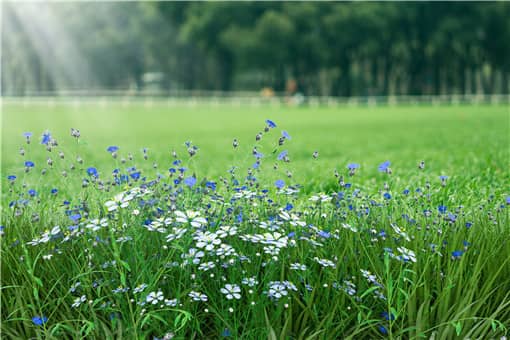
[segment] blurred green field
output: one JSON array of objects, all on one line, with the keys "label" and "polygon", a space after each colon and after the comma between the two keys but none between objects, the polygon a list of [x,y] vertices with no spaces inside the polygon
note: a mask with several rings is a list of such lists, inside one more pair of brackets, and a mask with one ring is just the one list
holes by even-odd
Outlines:
[{"label": "blurred green field", "polygon": [[[198,176],[224,175],[232,165],[249,167],[254,161],[251,155],[256,133],[263,130],[267,118],[279,124],[276,130],[265,136],[259,144],[259,150],[266,155],[264,165],[270,167],[274,163],[275,155],[270,156],[277,142],[281,130],[286,130],[293,137],[279,150],[288,149],[291,161],[288,167],[292,170],[296,181],[321,186],[330,179],[335,168],[344,169],[348,162],[360,163],[366,181],[377,175],[377,164],[390,159],[396,177],[415,171],[418,162],[424,159],[431,174],[476,178],[483,185],[495,185],[508,183],[510,115],[508,106],[406,106],[384,107],[235,107],[223,105],[212,107],[204,105],[171,107],[164,102],[156,102],[150,107],[140,102],[127,105],[113,102],[106,105],[87,103],[77,106],[67,103],[57,103],[51,107],[41,104],[4,103],[2,113],[2,177],[12,172],[22,172],[24,159],[18,155],[21,145],[28,149],[26,158],[40,163],[46,161],[45,153],[35,152],[30,156],[30,148],[41,148],[36,140],[47,128],[65,149],[81,154],[87,165],[111,172],[111,157],[105,150],[108,145],[119,145],[121,158],[131,151],[140,160],[143,146],[148,148],[150,160],[157,162],[162,174],[169,167],[172,149],[182,155],[185,151],[184,142],[190,140],[200,148],[191,166]],[[81,130],[82,143],[78,146],[69,133],[72,127]],[[26,131],[33,131],[35,142],[27,146],[22,135]],[[234,151],[231,144],[234,137],[240,141],[240,147]],[[320,151],[319,159],[311,163],[314,150]]]}]

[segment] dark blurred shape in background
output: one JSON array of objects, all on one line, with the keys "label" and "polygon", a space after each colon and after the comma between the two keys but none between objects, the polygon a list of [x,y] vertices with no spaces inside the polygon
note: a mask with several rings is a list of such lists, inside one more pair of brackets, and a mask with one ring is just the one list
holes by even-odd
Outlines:
[{"label": "dark blurred shape in background", "polygon": [[45,92],[119,90],[132,93],[154,90],[163,91],[194,90],[237,91],[257,91],[265,96],[272,96],[274,92],[289,95],[297,93],[318,96],[363,96],[509,93],[510,82],[510,3],[416,2],[409,3],[267,2],[122,2],[28,3],[2,2],[2,38],[1,85],[2,95],[24,95]]}]

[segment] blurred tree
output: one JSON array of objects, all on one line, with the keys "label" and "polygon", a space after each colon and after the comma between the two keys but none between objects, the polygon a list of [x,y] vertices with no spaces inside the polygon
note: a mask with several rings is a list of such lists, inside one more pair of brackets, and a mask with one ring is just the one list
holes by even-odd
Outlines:
[{"label": "blurred tree", "polygon": [[19,94],[36,91],[80,88],[131,89],[144,89],[144,74],[162,74],[162,89],[255,90],[268,86],[282,92],[288,79],[296,79],[299,90],[307,94],[351,96],[404,94],[479,93],[508,93],[510,80],[510,2],[485,3],[413,2],[408,3],[308,2],[172,2],[40,3],[36,4],[5,2],[2,13],[2,93]]}]

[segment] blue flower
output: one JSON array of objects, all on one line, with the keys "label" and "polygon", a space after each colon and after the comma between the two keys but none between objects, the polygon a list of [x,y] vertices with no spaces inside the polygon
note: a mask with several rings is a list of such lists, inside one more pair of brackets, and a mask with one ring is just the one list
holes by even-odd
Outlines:
[{"label": "blue flower", "polygon": [[58,189],[54,188],[52,189],[51,190],[51,194],[55,194],[54,195],[58,193]]},{"label": "blue flower", "polygon": [[463,254],[464,252],[460,250],[455,250],[457,251],[453,251],[452,254],[452,259],[456,259],[460,258]]},{"label": "blue flower", "polygon": [[289,151],[285,150],[280,153],[279,154],[277,158],[278,160],[282,160],[287,156],[288,152]]},{"label": "blue flower", "polygon": [[442,175],[438,177],[440,178],[439,179],[443,182],[447,180],[448,178],[448,176]]},{"label": "blue flower", "polygon": [[36,196],[37,195],[37,191],[34,189],[29,189],[28,192],[28,194],[32,197]]},{"label": "blue flower", "polygon": [[189,177],[187,177],[184,181],[185,184],[191,188],[195,185],[196,181],[197,181],[195,177],[191,176]]},{"label": "blue flower", "polygon": [[291,203],[287,203],[284,209],[285,211],[289,211],[293,209],[293,205]]},{"label": "blue flower", "polygon": [[391,162],[390,161],[386,161],[382,163],[378,166],[378,171],[381,172],[386,172],[387,170],[391,164]]},{"label": "blue flower", "polygon": [[107,151],[111,153],[115,152],[119,150],[119,147],[117,146],[109,146],[107,149]]},{"label": "blue flower", "polygon": [[222,331],[221,336],[224,337],[231,337],[231,333],[229,329],[227,328],[226,328]]},{"label": "blue flower", "polygon": [[383,197],[388,200],[391,199],[391,194],[387,192],[385,193],[384,193]]},{"label": "blue flower", "polygon": [[257,151],[258,152],[254,152],[253,155],[254,155],[256,159],[260,159],[263,158],[264,155],[261,153]]},{"label": "blue flower", "polygon": [[404,195],[408,195],[410,191],[410,190],[406,188],[403,192]]},{"label": "blue flower", "polygon": [[507,196],[506,199],[506,204],[509,205],[510,205],[510,196]]},{"label": "blue flower", "polygon": [[33,136],[32,132],[24,132],[23,135],[25,137],[28,139]]},{"label": "blue flower", "polygon": [[389,321],[390,320],[395,320],[395,316],[391,313],[389,313],[385,311],[384,310],[381,314],[381,316],[385,318],[385,319]]},{"label": "blue flower", "polygon": [[282,131],[282,136],[286,139],[290,140],[292,139],[290,135],[285,131]]},{"label": "blue flower", "polygon": [[275,128],[277,125],[271,120],[268,119],[265,121],[268,127],[271,128]]},{"label": "blue flower", "polygon": [[43,133],[41,143],[42,144],[48,145],[48,143],[49,143],[51,139],[51,135],[49,131],[45,131],[47,132]]},{"label": "blue flower", "polygon": [[87,168],[87,174],[90,176],[96,177],[97,178],[98,177],[98,173],[96,168],[94,167],[91,167]]},{"label": "blue flower", "polygon": [[69,218],[74,222],[76,222],[81,219],[81,214],[77,213],[77,214],[70,215]]},{"label": "blue flower", "polygon": [[275,181],[275,186],[279,189],[283,188],[285,186],[285,182],[282,180],[280,179]]},{"label": "blue flower", "polygon": [[214,191],[216,190],[216,183],[212,181],[207,181],[205,185],[208,189],[209,188]]},{"label": "blue flower", "polygon": [[135,172],[133,172],[129,174],[130,177],[135,180],[138,180],[140,177],[141,172],[139,171]]},{"label": "blue flower", "polygon": [[378,325],[377,327],[380,332],[385,335],[389,334],[388,333],[387,329],[382,325]]},{"label": "blue flower", "polygon": [[349,163],[347,166],[348,169],[351,170],[360,168],[360,164],[356,163]]},{"label": "blue flower", "polygon": [[17,177],[14,175],[10,175],[6,177],[8,178],[7,179],[10,181],[14,181]]},{"label": "blue flower", "polygon": [[258,161],[256,162],[252,165],[253,170],[254,169],[258,169],[260,166],[260,162]]},{"label": "blue flower", "polygon": [[318,232],[318,235],[321,237],[326,238],[330,238],[331,236],[331,234],[329,232],[321,230],[321,231]]},{"label": "blue flower", "polygon": [[439,205],[438,207],[438,211],[442,214],[443,214],[447,211],[447,207],[443,205]]},{"label": "blue flower", "polygon": [[34,162],[30,161],[25,161],[24,163],[25,167],[30,168],[34,167],[35,166]]},{"label": "blue flower", "polygon": [[40,326],[47,322],[48,318],[45,316],[37,316],[39,315],[32,317],[32,321],[36,326]]}]

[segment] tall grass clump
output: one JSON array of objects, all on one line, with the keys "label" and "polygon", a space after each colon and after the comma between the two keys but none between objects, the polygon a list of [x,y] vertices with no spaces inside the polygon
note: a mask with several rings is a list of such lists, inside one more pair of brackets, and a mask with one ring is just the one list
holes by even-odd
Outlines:
[{"label": "tall grass clump", "polygon": [[[233,167],[219,159],[215,166],[227,168],[223,177],[203,179],[193,159],[200,156],[200,149],[190,141],[166,155],[166,164],[153,162],[152,149],[132,154],[112,145],[102,150],[89,150],[79,131],[72,128],[71,135],[58,141],[46,130],[39,141],[28,132],[21,141],[19,172],[2,176],[1,259],[1,334],[4,339],[46,338],[147,339],[200,339],[204,338],[283,339],[390,338],[502,338],[510,333],[510,257],[509,198],[502,187],[487,189],[461,174],[440,174],[429,171],[426,163],[418,159],[412,177],[402,179],[389,161],[373,165],[380,173],[374,181],[364,178],[362,166],[352,162],[327,174],[317,170],[313,181],[322,183],[327,192],[313,192],[306,183],[294,182],[291,154],[285,149],[293,137],[269,119],[257,137],[250,155],[238,155],[240,139],[232,142]],[[97,158],[80,156],[96,152],[109,155],[111,161],[96,163]],[[320,153],[310,154],[310,169],[319,169]]]}]

